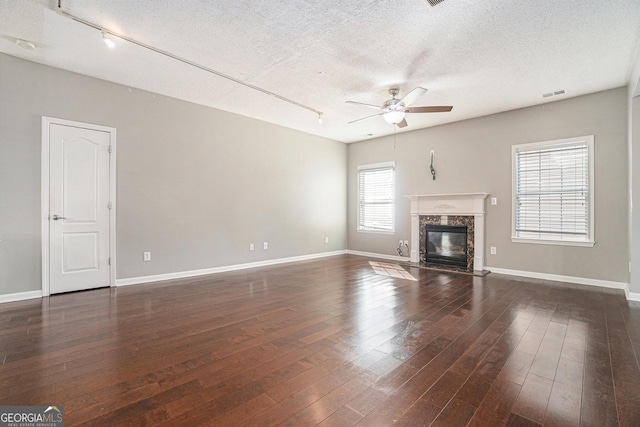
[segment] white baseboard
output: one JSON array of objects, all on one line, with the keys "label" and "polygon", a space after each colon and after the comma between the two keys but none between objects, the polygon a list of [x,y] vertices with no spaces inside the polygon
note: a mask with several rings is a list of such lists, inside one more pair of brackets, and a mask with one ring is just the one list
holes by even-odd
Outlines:
[{"label": "white baseboard", "polygon": [[345,254],[345,250],[335,251],[283,258],[240,264],[232,265],[203,269],[178,272],[146,276],[133,277],[131,278],[117,279],[115,285],[118,286],[126,286],[153,282],[193,277],[218,273],[274,265],[285,263],[309,260]]},{"label": "white baseboard", "polygon": [[348,254],[366,257],[373,258],[392,260],[392,261],[409,262],[411,257],[403,257],[395,255],[380,254],[376,253],[367,252],[352,250],[347,250],[346,253]]},{"label": "white baseboard", "polygon": [[[515,270],[487,266],[484,268],[494,273],[523,277],[571,283],[615,289],[624,290],[628,300],[631,299],[627,283],[580,277],[551,274],[527,271]],[[634,294],[639,298],[640,294]]]},{"label": "white baseboard", "polygon": [[640,293],[630,292],[629,292],[627,288],[626,292],[627,300],[631,301],[635,301],[640,302]]},{"label": "white baseboard", "polygon": [[8,294],[0,295],[0,303],[12,302],[26,300],[31,299],[42,298],[42,290],[32,291],[14,293]]}]

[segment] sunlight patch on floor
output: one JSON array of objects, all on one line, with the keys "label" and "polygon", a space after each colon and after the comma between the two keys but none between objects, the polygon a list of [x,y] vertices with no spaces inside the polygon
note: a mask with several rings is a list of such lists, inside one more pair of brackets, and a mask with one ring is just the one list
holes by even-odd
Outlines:
[{"label": "sunlight patch on floor", "polygon": [[390,263],[370,261],[369,263],[373,269],[376,274],[392,277],[400,278],[415,281],[417,281],[417,279],[399,265]]}]

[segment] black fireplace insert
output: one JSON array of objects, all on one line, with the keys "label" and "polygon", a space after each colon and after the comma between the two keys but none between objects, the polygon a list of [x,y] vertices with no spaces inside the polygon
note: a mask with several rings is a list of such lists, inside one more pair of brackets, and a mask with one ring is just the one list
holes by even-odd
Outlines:
[{"label": "black fireplace insert", "polygon": [[453,266],[467,268],[467,226],[426,225],[426,246],[425,250],[426,258],[426,265],[432,265]]}]

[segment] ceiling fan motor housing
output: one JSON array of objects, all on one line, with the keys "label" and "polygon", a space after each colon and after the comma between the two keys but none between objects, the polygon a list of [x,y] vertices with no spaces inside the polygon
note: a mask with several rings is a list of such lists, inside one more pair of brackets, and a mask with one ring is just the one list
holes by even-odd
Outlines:
[{"label": "ceiling fan motor housing", "polygon": [[385,101],[382,107],[383,110],[394,111],[403,111],[404,109],[404,105],[400,100],[393,98],[392,99]]}]

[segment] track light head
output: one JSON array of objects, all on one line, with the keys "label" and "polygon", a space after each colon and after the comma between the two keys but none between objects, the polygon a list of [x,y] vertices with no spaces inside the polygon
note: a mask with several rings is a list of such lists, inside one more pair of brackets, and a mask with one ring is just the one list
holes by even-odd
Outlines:
[{"label": "track light head", "polygon": [[113,49],[115,46],[115,42],[109,37],[107,33],[103,30],[102,33],[103,40],[106,45],[111,49]]}]

